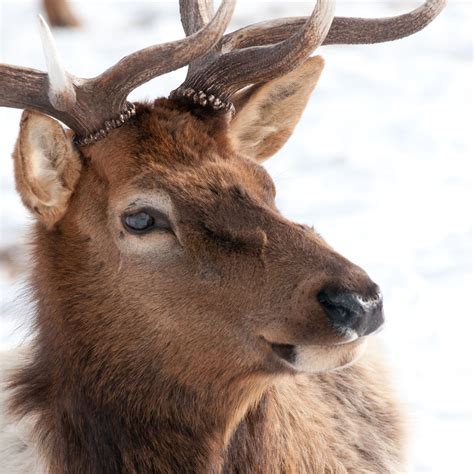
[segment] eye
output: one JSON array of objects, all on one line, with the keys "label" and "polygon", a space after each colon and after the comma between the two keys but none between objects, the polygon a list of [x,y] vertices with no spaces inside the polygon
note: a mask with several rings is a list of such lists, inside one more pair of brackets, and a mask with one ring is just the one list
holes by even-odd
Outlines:
[{"label": "eye", "polygon": [[162,213],[154,209],[144,209],[137,212],[125,214],[122,218],[122,224],[130,233],[141,234],[154,230],[170,231],[172,230],[171,225],[167,217]]},{"label": "eye", "polygon": [[132,230],[141,232],[153,227],[154,223],[153,217],[145,212],[140,212],[135,214],[129,215],[125,217],[125,223],[128,228]]}]

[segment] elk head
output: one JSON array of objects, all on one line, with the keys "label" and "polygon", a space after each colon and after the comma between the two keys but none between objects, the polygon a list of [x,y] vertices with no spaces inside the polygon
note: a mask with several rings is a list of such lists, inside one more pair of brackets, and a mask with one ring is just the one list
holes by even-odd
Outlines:
[{"label": "elk head", "polygon": [[[85,80],[74,77],[62,69],[48,28],[41,23],[49,73],[0,64],[0,105],[25,109],[14,157],[18,191],[38,222],[36,233],[36,296],[44,315],[38,325],[43,346],[66,346],[79,360],[86,351],[88,367],[125,363],[133,372],[156,367],[191,387],[260,372],[265,374],[326,371],[351,363],[363,350],[365,338],[383,324],[382,299],[378,288],[364,271],[337,253],[313,230],[285,219],[275,206],[275,187],[261,163],[278,151],[291,134],[300,117],[323,68],[323,59],[308,55],[322,44],[383,42],[406,36],[424,28],[441,10],[443,0],[430,1],[409,14],[387,19],[334,18],[334,0],[319,0],[310,17],[279,20],[250,26],[223,36],[235,2],[224,0],[215,16],[209,1],[180,1],[186,38],[133,53],[96,78]],[[189,64],[187,80],[166,99],[158,99],[152,104],[129,104],[126,100],[130,91],[153,77]],[[66,131],[52,116],[73,129]]]}]

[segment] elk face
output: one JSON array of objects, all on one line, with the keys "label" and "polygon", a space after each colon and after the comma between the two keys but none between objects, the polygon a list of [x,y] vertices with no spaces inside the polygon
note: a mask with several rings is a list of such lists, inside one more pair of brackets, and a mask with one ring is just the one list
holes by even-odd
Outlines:
[{"label": "elk face", "polygon": [[[78,285],[97,284],[95,307],[115,315],[102,337],[116,333],[129,353],[140,350],[135,343],[146,336],[146,347],[153,352],[153,357],[188,381],[198,373],[201,380],[223,372],[229,377],[253,372],[324,371],[350,363],[364,350],[363,338],[382,325],[382,304],[378,288],[362,270],[336,253],[320,236],[306,227],[286,220],[275,206],[275,187],[269,175],[259,163],[285,143],[298,119],[323,67],[322,59],[314,58],[292,73],[248,94],[233,119],[197,117],[169,99],[157,101],[154,106],[139,106],[134,121],[115,131],[109,138],[82,151],[86,162],[78,177],[78,159],[69,139],[53,120],[36,113],[25,113],[16,153],[18,187],[25,202],[47,226],[60,230],[59,244],[67,257],[61,264],[83,275]],[[80,252],[83,262],[79,268],[71,249]],[[73,170],[73,179],[65,178]]]},{"label": "elk face", "polygon": [[[42,263],[49,268],[49,281],[41,280],[43,293],[52,292],[60,307],[56,311],[56,336],[75,346],[77,355],[87,346],[91,355],[87,361],[107,361],[111,354],[124,365],[133,364],[134,372],[159,368],[184,383],[195,386],[218,381],[227,382],[245,374],[328,370],[351,363],[363,350],[364,338],[382,325],[382,301],[377,287],[363,271],[332,250],[317,234],[282,217],[275,206],[274,184],[259,163],[274,154],[291,135],[323,67],[321,58],[307,58],[321,44],[384,42],[407,36],[425,27],[443,9],[444,0],[429,1],[411,13],[390,19],[358,19],[334,18],[334,0],[319,0],[309,17],[257,24],[223,36],[235,2],[224,0],[214,16],[211,1],[180,1],[185,38],[135,52],[94,79],[78,79],[63,70],[46,24],[41,25],[49,74],[0,64],[0,105],[34,109],[60,119],[81,138],[76,140],[84,159],[57,122],[37,112],[25,113],[15,154],[17,185],[24,201],[41,222],[37,240]],[[136,109],[125,100],[131,91],[151,78],[189,64],[187,80],[166,99],[154,104]]]}]

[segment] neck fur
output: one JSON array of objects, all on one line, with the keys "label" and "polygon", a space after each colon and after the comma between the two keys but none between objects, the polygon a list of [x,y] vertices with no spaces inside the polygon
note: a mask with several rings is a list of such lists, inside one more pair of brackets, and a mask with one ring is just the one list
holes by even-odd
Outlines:
[{"label": "neck fur", "polygon": [[249,411],[255,408],[272,381],[262,376],[247,377],[196,392],[165,375],[158,363],[146,359],[146,351],[137,350],[135,361],[130,359],[130,354],[121,354],[119,350],[99,344],[92,331],[85,331],[82,326],[86,313],[88,320],[103,320],[103,314],[91,314],[91,308],[78,303],[71,304],[44,286],[37,304],[37,333],[32,360],[18,372],[13,381],[14,390],[13,409],[19,415],[37,415],[36,434],[42,456],[50,462],[50,473],[99,472],[221,472],[229,443],[239,424]]}]

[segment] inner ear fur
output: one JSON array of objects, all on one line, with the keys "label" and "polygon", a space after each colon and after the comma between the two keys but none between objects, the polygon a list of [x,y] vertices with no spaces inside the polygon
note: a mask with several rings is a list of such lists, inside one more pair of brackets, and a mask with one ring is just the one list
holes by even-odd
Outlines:
[{"label": "inner ear fur", "polygon": [[308,59],[305,63],[286,75],[272,80],[262,85],[254,86],[244,91],[233,100],[237,111],[229,127],[229,137],[232,147],[238,152],[259,161],[263,161],[276,153],[286,142],[291,135],[303,112],[313,90],[317,83],[324,66],[323,57],[317,56]]},{"label": "inner ear fur", "polygon": [[59,221],[66,211],[72,194],[80,175],[81,165],[79,154],[72,141],[72,137],[67,135],[61,125],[55,120],[41,113],[27,110],[23,113],[20,126],[20,132],[13,155],[15,168],[16,187],[26,207],[41,221],[49,228]]}]

